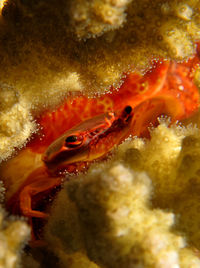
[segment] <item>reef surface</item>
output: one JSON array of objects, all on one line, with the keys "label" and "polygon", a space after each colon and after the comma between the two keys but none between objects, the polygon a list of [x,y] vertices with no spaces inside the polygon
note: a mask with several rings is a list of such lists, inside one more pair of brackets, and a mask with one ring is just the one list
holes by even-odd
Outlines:
[{"label": "reef surface", "polygon": [[[52,123],[60,105],[67,101],[69,106],[67,112],[73,113],[73,98],[94,97],[90,105],[102,111],[102,107],[95,104],[100,95],[107,93],[113,96],[116,90],[122,90],[124,81],[134,75],[145,78],[152,72],[155,61],[165,64],[185,64],[190,70],[186,76],[195,86],[200,86],[200,73],[198,64],[189,65],[197,47],[196,43],[200,38],[200,4],[198,0],[169,1],[157,0],[153,2],[149,0],[94,0],[90,1],[70,0],[31,1],[17,0],[0,1],[0,74],[0,162],[4,164],[15,162],[15,155],[20,155],[19,151],[38,133],[42,133],[40,116],[48,111],[52,115],[45,117],[52,125],[44,123],[44,129],[49,128],[50,135],[54,132]],[[31,254],[22,253],[21,248],[27,243],[30,231],[25,219],[14,216],[8,219],[3,207],[0,214],[1,222],[0,238],[1,246],[0,267],[17,267],[21,261],[21,267],[49,267],[49,262],[55,267],[114,267],[200,267],[199,221],[199,161],[200,127],[199,112],[182,122],[186,125],[192,122],[195,126],[172,125],[166,120],[161,119],[158,128],[152,128],[149,139],[139,138],[129,139],[112,152],[112,159],[92,165],[87,174],[82,174],[65,183],[64,188],[55,200],[45,232],[44,241],[49,244],[36,249],[32,247]],[[36,153],[41,153],[54,136],[42,138],[42,135],[29,143],[29,148],[34,147]],[[169,116],[176,114],[175,119],[183,119],[180,111],[190,116],[189,110],[181,110],[181,105],[174,108],[173,103],[166,100],[165,111],[169,111]],[[13,170],[22,178],[27,174],[16,164],[15,170],[11,165],[7,171]],[[184,100],[185,107],[192,107],[191,103],[198,98],[197,93],[187,98],[189,104]],[[117,108],[118,98],[115,102],[107,102],[103,103],[108,109]],[[85,107],[86,114],[79,112],[81,121],[87,116],[88,103]],[[12,190],[18,187],[13,174]],[[144,84],[140,80],[141,89],[147,89]],[[73,115],[68,123],[69,127],[74,119]],[[193,103],[196,111],[198,101]],[[169,75],[165,81],[170,81]]]},{"label": "reef surface", "polygon": [[151,60],[157,58],[172,59],[180,61],[188,59],[195,52],[195,43],[199,38],[199,29],[200,17],[198,0],[188,1],[162,1],[158,0],[153,3],[149,0],[137,1],[117,0],[85,1],[41,0],[36,3],[32,1],[9,0],[5,1],[1,0],[0,31],[0,52],[1,64],[0,68],[1,76],[0,86],[1,90],[0,99],[6,105],[0,106],[2,126],[0,130],[0,145],[1,155],[0,160],[6,158],[12,154],[15,147],[23,146],[31,135],[37,128],[33,121],[33,115],[42,113],[47,108],[51,109],[63,101],[63,98],[71,94],[85,94],[89,95],[100,94],[110,90],[110,86],[119,87],[124,76],[124,72],[136,70],[145,71],[151,66]]}]

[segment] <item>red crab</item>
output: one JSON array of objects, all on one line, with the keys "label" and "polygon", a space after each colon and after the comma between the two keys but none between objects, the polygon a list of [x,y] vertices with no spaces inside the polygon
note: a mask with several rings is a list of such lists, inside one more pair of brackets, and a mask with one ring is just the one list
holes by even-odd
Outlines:
[{"label": "red crab", "polygon": [[7,208],[13,213],[17,213],[29,217],[47,218],[46,212],[35,210],[35,200],[41,199],[44,194],[60,184],[65,176],[62,171],[73,172],[79,171],[85,168],[88,163],[105,156],[114,146],[120,143],[131,134],[139,136],[148,135],[148,127],[150,123],[156,123],[157,117],[163,114],[171,117],[172,122],[189,116],[199,108],[199,92],[193,81],[194,70],[199,62],[198,55],[193,58],[186,63],[178,63],[167,61],[160,63],[155,63],[152,69],[143,75],[136,73],[132,73],[127,76],[121,88],[117,91],[112,88],[111,92],[96,98],[78,97],[71,99],[67,99],[65,103],[52,112],[47,112],[36,120],[43,127],[30,143],[13,158],[4,163],[0,169],[1,178],[3,178],[7,192],[6,193],[6,202]]}]

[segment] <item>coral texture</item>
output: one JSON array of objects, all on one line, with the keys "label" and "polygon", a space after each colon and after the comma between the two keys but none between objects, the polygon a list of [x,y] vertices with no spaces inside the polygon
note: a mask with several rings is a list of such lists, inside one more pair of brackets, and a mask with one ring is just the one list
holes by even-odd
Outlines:
[{"label": "coral texture", "polygon": [[1,124],[0,125],[0,162],[8,157],[13,153],[16,147],[21,148],[30,136],[36,129],[36,125],[34,124],[33,119],[30,113],[29,105],[26,99],[24,98],[14,89],[4,85],[3,84],[2,88],[0,84],[0,120]]},{"label": "coral texture", "polygon": [[125,22],[126,16],[125,9],[126,11],[127,6],[132,0],[105,0],[101,1],[97,0],[87,1],[75,0],[77,1],[69,1],[69,11],[68,11],[71,23],[78,38],[86,38],[95,37],[111,30],[119,28]]},{"label": "coral texture", "polygon": [[[122,72],[138,66],[142,67],[147,63],[148,59],[152,55],[184,59],[191,55],[194,51],[194,45],[192,41],[198,40],[198,33],[197,29],[199,21],[198,7],[199,1],[175,3],[177,1],[166,2],[162,4],[158,1],[153,4],[149,5],[148,1],[132,1],[129,5],[127,11],[127,20],[123,27],[114,31],[110,31],[101,37],[87,41],[77,41],[71,33],[70,20],[67,15],[70,9],[70,14],[74,19],[76,25],[76,18],[81,18],[76,12],[82,14],[86,21],[84,27],[89,28],[85,34],[88,35],[101,14],[95,14],[101,12],[105,15],[107,12],[106,7],[124,9],[120,6],[126,6],[129,1],[91,1],[88,5],[88,1],[67,1],[59,1],[59,5],[52,1],[47,4],[43,1],[38,4],[31,2],[26,2],[10,0],[3,10],[3,16],[5,19],[5,23],[2,27],[2,33],[1,48],[7,46],[7,49],[2,56],[7,64],[6,72],[7,76],[9,72],[9,82],[15,82],[17,88],[24,88],[26,91],[30,86],[38,89],[38,87],[50,90],[55,88],[60,89],[64,87],[66,91],[82,90],[83,88],[87,91],[94,91],[99,92],[120,79]],[[12,42],[16,42],[15,47],[16,53],[11,55],[13,51]],[[112,21],[112,13],[108,8],[109,19]],[[24,78],[28,72],[29,78],[29,83]],[[23,72],[24,76],[18,76],[19,72]],[[90,13],[93,13],[93,20],[90,19]],[[121,11],[118,18],[120,22]],[[100,28],[105,26],[100,23]],[[16,76],[20,79],[16,82]],[[15,23],[10,25],[11,20]],[[79,26],[75,31],[79,31]],[[27,31],[31,27],[31,32]],[[12,47],[12,52],[8,50]],[[8,64],[11,59],[14,55],[9,65]],[[9,34],[8,38],[5,37]]]},{"label": "coral texture", "polygon": [[136,161],[132,162],[134,169],[139,170],[145,170],[151,177],[154,187],[154,193],[152,201],[154,206],[159,208],[166,209],[173,211],[178,217],[174,228],[186,236],[188,242],[199,250],[200,248],[198,227],[200,220],[198,211],[199,209],[199,184],[200,180],[199,173],[200,168],[199,163],[199,156],[200,132],[198,128],[190,125],[186,128],[182,126],[173,126],[169,129],[166,122],[161,122],[163,123],[151,132],[151,141],[143,141],[139,139],[134,140],[131,146],[127,145],[128,149],[126,153],[125,159],[130,160],[132,154]]},{"label": "coral texture", "polygon": [[[3,81],[10,83],[20,90],[28,91],[34,88],[39,95],[39,89],[43,91],[43,95],[47,90],[53,94],[54,90],[60,91],[60,95],[73,91],[95,92],[100,93],[108,89],[110,85],[119,83],[123,72],[136,68],[145,69],[150,58],[159,56],[181,60],[186,59],[194,53],[194,42],[199,39],[199,1],[164,1],[157,0],[152,3],[148,0],[136,1],[89,1],[59,1],[52,0],[47,2],[43,0],[38,3],[32,1],[8,0],[3,10],[4,25],[2,25],[0,45],[2,62],[5,67],[1,69]],[[101,36],[93,39],[78,41],[77,37],[95,36],[94,31],[97,35],[107,32]],[[111,24],[123,26],[115,30],[109,30]]]},{"label": "coral texture", "polygon": [[[42,0],[38,1],[14,0],[0,1],[0,143],[0,162],[8,158],[16,148],[21,148],[37,129],[37,123],[32,119],[47,110],[54,110],[66,97],[79,95],[95,96],[120,87],[126,73],[136,70],[144,74],[152,65],[152,59],[164,60],[186,61],[194,54],[196,45],[200,38],[200,0],[194,0],[90,0]],[[116,150],[115,155],[108,163],[97,164],[90,168],[89,173],[80,175],[64,187],[55,203],[47,226],[45,239],[49,244],[47,251],[52,252],[61,267],[133,267],[200,267],[199,254],[200,247],[199,238],[199,191],[200,169],[199,165],[200,149],[200,131],[194,127],[169,126],[166,122],[161,121],[160,127],[152,130],[150,140],[139,139],[129,140]],[[27,241],[30,231],[26,223],[19,219],[5,219],[5,211],[0,207],[0,267],[16,267],[20,261],[20,249]],[[21,168],[14,158],[8,161],[8,167],[12,167],[12,183],[7,182],[11,189],[10,194],[16,191],[21,181],[16,181],[16,172],[22,181],[34,165],[39,165],[41,158],[33,153],[23,156],[23,151],[18,155],[26,164]],[[39,258],[35,263],[31,256],[25,256],[25,266],[39,266]],[[200,68],[194,74],[195,82],[200,88]],[[200,128],[199,114],[184,122],[196,122]],[[167,108],[174,113],[174,105],[170,103]],[[180,93],[185,90],[180,81]],[[145,83],[140,89],[146,89]]]},{"label": "coral texture", "polygon": [[30,237],[30,228],[26,222],[22,219],[13,216],[9,217],[8,217],[7,213],[2,206],[2,205],[4,198],[5,190],[4,186],[0,180],[0,237],[0,268],[13,268],[20,267],[22,258],[22,250],[23,248],[27,243]]},{"label": "coral texture", "polygon": [[[81,175],[67,183],[55,203],[46,232],[46,239],[50,243],[50,247],[57,255],[60,250],[66,259],[75,257],[77,252],[82,255],[85,251],[91,260],[104,267],[131,267],[135,265],[141,267],[170,267],[174,266],[187,267],[200,267],[200,262],[193,249],[190,245],[194,245],[199,251],[198,236],[198,207],[199,201],[198,194],[192,195],[189,189],[194,185],[191,179],[194,181],[193,175],[199,168],[197,161],[193,161],[197,149],[198,151],[197,140],[193,137],[200,137],[199,130],[192,127],[185,128],[178,126],[168,127],[168,122],[161,120],[161,124],[156,129],[152,130],[150,142],[140,139],[129,140],[120,146],[112,160],[101,164],[95,164],[86,175]],[[183,162],[184,156],[188,158],[188,149],[190,153],[190,157],[193,162],[190,170]],[[174,213],[161,211],[160,207],[168,209]],[[181,230],[184,237],[180,236],[175,232]],[[185,241],[184,236],[190,241],[188,247]],[[196,178],[195,188],[198,184],[198,179]],[[179,221],[175,220],[179,214]],[[55,242],[59,247],[53,246]],[[148,177],[143,171],[148,172]],[[197,155],[195,159],[199,159]]]},{"label": "coral texture", "polygon": [[0,207],[0,267],[3,268],[12,268],[19,267],[19,265],[21,261],[21,252],[22,248],[27,242],[30,236],[30,229],[28,225],[26,223],[19,219],[10,219],[8,220],[4,218],[6,214],[2,207]]},{"label": "coral texture", "polygon": [[[195,43],[199,38],[199,1],[164,1],[156,0],[153,4],[148,0],[137,1],[121,0],[66,1],[62,0],[41,1],[37,2],[31,1],[9,0],[0,2],[1,6],[0,27],[0,53],[1,63],[0,70],[1,74],[0,85],[1,91],[0,102],[5,94],[12,99],[6,101],[11,109],[5,113],[1,104],[0,110],[5,133],[1,133],[1,151],[2,155],[0,160],[4,159],[11,154],[14,148],[22,146],[30,135],[36,129],[31,120],[31,114],[38,114],[48,108],[52,108],[59,104],[68,94],[99,94],[109,90],[111,84],[118,88],[125,71],[133,70],[148,70],[150,59],[160,57],[182,60],[187,59],[194,53]],[[13,141],[11,147],[8,147],[10,140],[11,136]],[[7,122],[7,116],[11,118]]]},{"label": "coral texture", "polygon": [[3,7],[4,5],[4,0],[0,0],[0,12]]}]

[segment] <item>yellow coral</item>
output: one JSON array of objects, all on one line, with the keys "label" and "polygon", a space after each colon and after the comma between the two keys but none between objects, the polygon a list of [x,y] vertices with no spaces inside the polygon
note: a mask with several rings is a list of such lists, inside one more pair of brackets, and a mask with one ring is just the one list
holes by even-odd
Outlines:
[{"label": "yellow coral", "polygon": [[26,223],[21,220],[13,220],[5,221],[4,216],[5,218],[5,213],[1,206],[0,209],[0,267],[3,268],[13,268],[18,267],[20,262],[21,256],[20,257],[22,247],[24,246],[28,239],[30,235],[30,229]]},{"label": "yellow coral", "polygon": [[[101,93],[108,89],[111,84],[118,85],[123,72],[137,68],[145,70],[152,55],[182,60],[192,56],[195,47],[194,42],[199,39],[199,0],[178,2],[174,0],[165,2],[157,0],[153,3],[149,0],[135,1],[104,0],[82,1],[60,1],[59,4],[54,0],[50,3],[45,1],[35,2],[26,2],[18,0],[9,0],[3,10],[4,24],[1,28],[1,38],[0,46],[2,62],[2,79],[19,89],[28,90],[30,86],[33,90],[46,90],[50,92],[56,90],[65,93],[78,90],[87,93]],[[85,37],[105,33],[94,39],[77,41],[77,35]],[[110,25],[120,28],[110,30]]]},{"label": "yellow coral", "polygon": [[19,93],[11,88],[5,88],[5,86],[0,89],[0,123],[1,121],[0,128],[0,162],[5,159],[9,156],[14,152],[14,148],[18,147],[19,148],[25,143],[30,136],[32,132],[36,130],[36,126],[32,121],[32,117],[29,110],[29,106],[25,98],[19,95]]},{"label": "yellow coral", "polygon": [[101,1],[97,0],[87,1],[77,0],[75,1],[70,1],[69,15],[71,20],[71,23],[74,28],[76,34],[78,38],[86,38],[95,37],[104,33],[110,30],[116,29],[123,25],[126,16],[124,11],[126,10],[127,6],[131,0],[105,0]]},{"label": "yellow coral", "polygon": [[[66,195],[65,191],[61,191],[58,197],[55,201],[56,205],[57,204],[54,212],[51,212],[56,214],[48,223],[47,240],[49,244],[49,250],[50,250],[59,257],[59,261],[61,265],[61,267],[66,266],[72,268],[80,267],[83,268],[99,268],[96,264],[89,259],[85,253],[84,244],[82,240],[82,234],[81,229],[79,223],[77,210],[75,205],[70,201],[68,196]],[[61,230],[69,230],[65,232]],[[56,247],[52,246],[56,243]],[[60,216],[64,214],[64,217]]]},{"label": "yellow coral", "polygon": [[3,8],[5,0],[0,0],[0,10]]},{"label": "yellow coral", "polygon": [[[184,233],[191,245],[195,246],[200,251],[199,234],[199,225],[200,223],[199,210],[200,172],[200,166],[199,162],[200,154],[200,130],[197,128],[191,125],[186,128],[182,126],[177,126],[167,127],[167,122],[163,122],[158,127],[151,132],[151,141],[144,141],[137,139],[133,141],[129,141],[130,144],[122,145],[120,151],[120,156],[130,163],[136,170],[145,170],[151,177],[153,182],[154,188],[153,204],[157,207],[167,209],[172,211],[178,216],[178,220],[176,223],[175,229]],[[128,147],[127,151],[124,149]]]},{"label": "yellow coral", "polygon": [[[129,0],[57,1],[34,1],[8,0],[2,10],[3,1],[0,1],[0,56],[1,60],[0,103],[0,161],[11,155],[15,147],[21,147],[36,129],[31,115],[41,113],[44,109],[55,107],[69,94],[81,93],[92,94],[105,92],[112,84],[117,87],[120,83],[123,72],[137,69],[146,70],[153,55],[178,60],[188,59],[194,52],[195,43],[200,37],[200,2],[196,0],[171,1]],[[70,198],[63,191],[58,200],[49,223],[46,239],[50,243],[52,251],[59,256],[61,265],[67,265],[73,267],[97,267],[93,260],[102,265],[121,267],[137,263],[151,267],[162,267],[176,265],[183,267],[199,267],[199,261],[191,248],[186,248],[184,239],[171,231],[170,227],[182,232],[189,242],[199,250],[199,179],[199,133],[197,129],[174,127],[170,128],[163,122],[158,128],[152,131],[151,142],[138,139],[128,142],[121,146],[116,154],[116,161],[91,168],[88,177],[80,175],[80,181],[70,183],[67,187]],[[12,221],[7,227],[1,226],[1,247],[0,264],[14,266],[18,259],[19,245],[29,233],[27,225],[19,221]],[[149,205],[153,180],[153,207]],[[62,195],[67,199],[59,209]],[[175,214],[160,211],[160,207],[171,211]],[[198,70],[194,76],[198,85],[199,77]],[[180,215],[174,226],[174,215]],[[141,172],[147,172],[148,176]],[[90,256],[89,260],[86,253]]]},{"label": "yellow coral", "polygon": [[[13,106],[10,112],[2,110],[2,104],[0,108],[3,124],[0,131],[2,160],[10,156],[14,148],[22,146],[35,128],[31,120],[31,114],[37,114],[46,109],[54,108],[69,94],[78,94],[82,93],[92,95],[108,91],[111,85],[119,87],[124,72],[137,69],[143,71],[147,69],[152,55],[181,60],[186,59],[194,53],[195,43],[199,38],[200,5],[198,0],[168,1],[157,0],[153,3],[148,0],[137,1],[125,0],[61,1],[52,0],[48,2],[42,0],[38,2],[15,0],[8,0],[4,2],[1,16],[0,33],[0,53],[1,63],[0,67],[1,77],[0,86],[10,100],[18,103],[17,107]],[[11,88],[20,96],[16,101],[10,93]],[[88,38],[92,36],[96,38]]]},{"label": "yellow coral", "polygon": [[194,81],[200,90],[200,65],[196,70],[194,77]]},{"label": "yellow coral", "polygon": [[69,253],[86,252],[90,259],[104,267],[131,267],[135,265],[140,265],[144,267],[170,267],[174,266],[187,267],[188,262],[193,267],[200,267],[200,262],[193,252],[185,247],[185,242],[183,238],[175,234],[170,230],[174,222],[174,215],[157,209],[153,209],[150,205],[150,200],[152,188],[151,181],[145,173],[132,171],[131,165],[124,164],[114,161],[105,164],[93,166],[86,175],[81,175],[74,181],[66,183],[66,189],[70,198],[62,191],[51,214],[51,218],[48,224],[46,235],[46,239],[50,244],[55,253],[58,251],[58,247],[54,247],[55,240],[60,249],[68,256]]},{"label": "yellow coral", "polygon": [[[195,127],[189,126],[186,128],[180,125],[168,127],[170,121],[163,118],[164,119],[160,119],[160,125],[156,128],[151,130],[151,139],[145,141],[141,146],[141,140],[139,143],[138,139],[134,140],[131,144],[129,150],[132,147],[139,149],[140,159],[139,164],[135,165],[133,162],[134,169],[144,170],[148,172],[154,183],[156,187],[155,188],[157,198],[161,203],[163,199],[171,193],[175,194],[179,191],[179,187],[183,188],[183,182],[179,184],[177,180],[177,172],[178,158],[181,152],[183,139],[187,136],[198,134],[199,130]],[[128,156],[131,160],[130,154],[130,150]],[[132,154],[135,154],[134,150]]]}]

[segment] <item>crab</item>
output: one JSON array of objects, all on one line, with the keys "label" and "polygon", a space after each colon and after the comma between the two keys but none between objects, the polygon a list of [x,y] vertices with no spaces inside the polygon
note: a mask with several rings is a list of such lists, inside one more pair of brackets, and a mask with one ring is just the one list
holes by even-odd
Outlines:
[{"label": "crab", "polygon": [[35,218],[47,219],[48,215],[45,211],[41,211],[34,208],[34,200],[40,199],[52,189],[60,185],[67,178],[69,173],[77,173],[87,168],[89,164],[96,160],[101,159],[107,155],[114,147],[124,141],[128,136],[144,136],[148,137],[148,128],[150,124],[156,125],[158,116],[162,115],[166,115],[170,117],[172,122],[188,117],[198,109],[199,105],[199,92],[193,80],[194,71],[199,62],[198,54],[186,63],[179,63],[168,61],[158,62],[154,62],[152,69],[147,72],[143,75],[136,72],[128,74],[124,80],[122,85],[118,91],[111,88],[110,92],[100,97],[92,98],[88,98],[84,96],[69,98],[59,107],[54,111],[48,111],[36,119],[38,123],[42,127],[25,148],[20,151],[16,156],[2,164],[0,168],[0,175],[4,182],[6,189],[6,205],[8,210],[12,213],[26,216],[30,219]]}]

